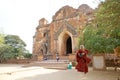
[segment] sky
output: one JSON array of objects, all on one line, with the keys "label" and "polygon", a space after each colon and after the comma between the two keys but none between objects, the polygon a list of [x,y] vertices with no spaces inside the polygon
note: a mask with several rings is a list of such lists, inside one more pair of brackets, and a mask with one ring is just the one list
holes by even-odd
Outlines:
[{"label": "sky", "polygon": [[72,7],[77,9],[81,4],[87,4],[92,8],[96,8],[98,6],[99,0],[0,0],[0,33],[15,35],[18,35],[27,45],[26,49],[30,51],[32,54],[33,39],[34,33],[35,35],[36,27],[38,26],[38,22],[41,18],[45,18],[50,23],[52,20],[52,16],[55,15],[56,12],[62,7],[66,5],[72,6]]}]

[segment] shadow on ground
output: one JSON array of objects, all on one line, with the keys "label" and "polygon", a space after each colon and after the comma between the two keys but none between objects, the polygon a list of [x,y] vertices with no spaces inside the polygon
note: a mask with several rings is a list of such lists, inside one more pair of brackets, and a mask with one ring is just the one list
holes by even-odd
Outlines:
[{"label": "shadow on ground", "polygon": [[[62,70],[55,72],[47,74],[36,75],[34,76],[24,78],[16,79],[17,80],[118,80],[118,77],[120,77],[120,71],[109,70],[105,71],[93,71],[91,67],[89,71],[87,74],[86,74],[79,72],[78,73],[75,69],[69,70]],[[27,75],[26,73],[25,75]]]}]

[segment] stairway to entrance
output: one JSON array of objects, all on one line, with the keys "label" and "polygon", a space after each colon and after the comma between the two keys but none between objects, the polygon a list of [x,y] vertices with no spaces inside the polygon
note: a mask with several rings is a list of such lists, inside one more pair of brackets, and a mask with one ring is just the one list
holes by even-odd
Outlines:
[{"label": "stairway to entrance", "polygon": [[69,65],[69,60],[58,60],[60,61],[54,60],[44,60],[42,61],[36,61],[32,62],[29,64],[23,66],[23,67],[27,67],[36,66],[43,67],[49,69],[59,69],[63,70],[67,69],[68,63]]}]

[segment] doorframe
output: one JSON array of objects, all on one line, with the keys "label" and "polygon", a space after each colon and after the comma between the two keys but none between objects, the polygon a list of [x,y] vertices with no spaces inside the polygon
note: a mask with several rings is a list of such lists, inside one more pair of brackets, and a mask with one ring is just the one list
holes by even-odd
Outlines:
[{"label": "doorframe", "polygon": [[[63,30],[63,33],[62,31],[58,37],[57,46],[58,44],[57,48],[57,52],[58,50],[59,55],[64,56],[65,55],[66,47],[63,47],[66,45],[65,36],[66,35],[68,35],[68,37],[71,37],[71,41],[72,49],[72,54],[74,49],[74,45],[73,41],[74,43],[73,38],[72,32],[71,34],[69,31],[65,30]],[[66,40],[67,40],[67,39],[66,38]]]}]

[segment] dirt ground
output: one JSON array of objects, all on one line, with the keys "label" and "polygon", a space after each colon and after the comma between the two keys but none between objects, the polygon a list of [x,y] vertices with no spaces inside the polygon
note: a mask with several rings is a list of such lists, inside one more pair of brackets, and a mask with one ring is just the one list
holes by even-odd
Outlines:
[{"label": "dirt ground", "polygon": [[20,66],[24,66],[23,65],[13,64],[0,64],[0,80],[120,80],[120,79],[117,78],[120,78],[120,70],[119,68],[116,72],[113,68],[107,68],[107,70],[105,71],[95,71],[91,68],[93,67],[89,67],[89,72],[86,74],[79,72],[77,72],[74,68],[74,66],[72,69],[64,70],[48,69],[47,69],[40,67],[30,67],[24,68]]}]

